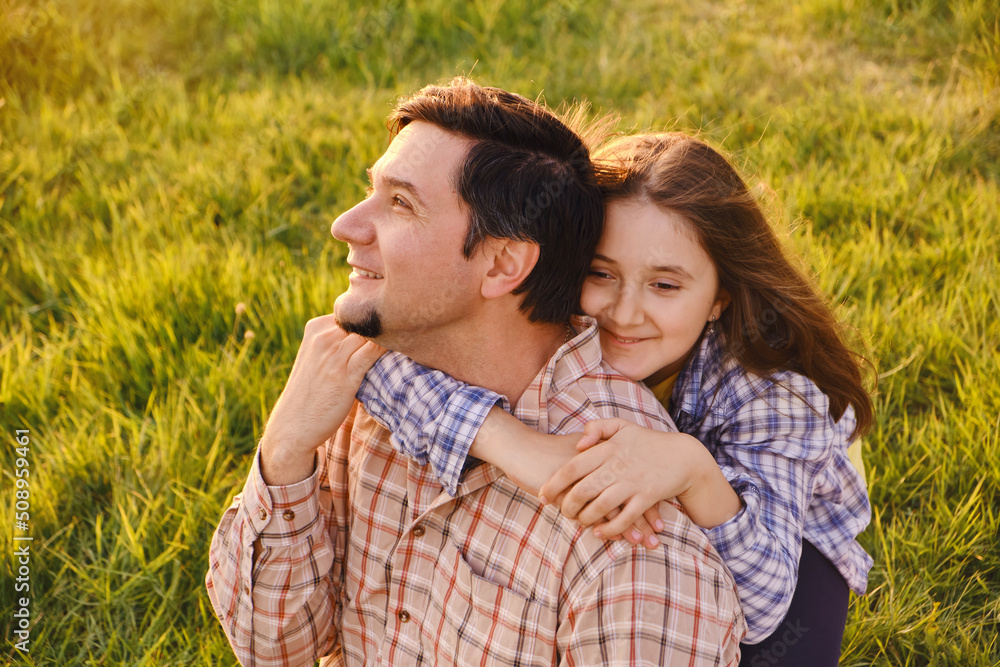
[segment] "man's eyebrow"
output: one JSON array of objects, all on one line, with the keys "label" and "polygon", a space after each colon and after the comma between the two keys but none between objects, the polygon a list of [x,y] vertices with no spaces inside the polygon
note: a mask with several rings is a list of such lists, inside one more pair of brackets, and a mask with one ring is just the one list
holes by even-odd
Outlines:
[{"label": "man's eyebrow", "polygon": [[[413,183],[390,175],[380,175],[380,179],[384,185],[404,190],[414,199],[414,203],[423,208],[427,208],[416,187]],[[374,185],[373,168],[367,168],[366,171],[368,175],[370,184]]]}]

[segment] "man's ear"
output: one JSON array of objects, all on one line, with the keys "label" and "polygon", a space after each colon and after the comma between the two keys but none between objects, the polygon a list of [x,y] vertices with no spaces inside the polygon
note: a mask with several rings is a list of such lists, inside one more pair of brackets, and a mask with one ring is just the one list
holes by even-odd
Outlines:
[{"label": "man's ear", "polygon": [[487,262],[487,269],[482,282],[482,295],[488,299],[497,298],[511,292],[523,282],[534,268],[540,254],[540,249],[537,243],[507,239],[489,239],[483,244]]}]

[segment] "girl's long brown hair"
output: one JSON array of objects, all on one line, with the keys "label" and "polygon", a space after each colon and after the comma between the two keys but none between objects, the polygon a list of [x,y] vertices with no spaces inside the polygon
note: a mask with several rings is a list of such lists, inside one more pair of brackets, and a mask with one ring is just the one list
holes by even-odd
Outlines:
[{"label": "girl's long brown hair", "polygon": [[853,405],[857,421],[852,437],[868,432],[874,420],[872,400],[863,385],[861,358],[845,345],[840,327],[829,305],[809,279],[789,261],[762,209],[739,174],[724,156],[703,142],[680,132],[622,137],[598,152],[597,159],[607,166],[602,186],[607,201],[636,197],[683,216],[695,229],[701,244],[714,262],[721,286],[732,298],[716,324],[725,336],[726,350],[745,369],[763,377],[788,369],[810,378],[829,397],[831,417],[838,422],[849,405]]}]

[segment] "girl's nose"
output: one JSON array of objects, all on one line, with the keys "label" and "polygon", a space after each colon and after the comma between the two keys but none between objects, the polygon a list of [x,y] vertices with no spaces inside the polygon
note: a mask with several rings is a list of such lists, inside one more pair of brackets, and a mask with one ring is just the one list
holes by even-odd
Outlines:
[{"label": "girl's nose", "polygon": [[626,287],[619,292],[617,299],[608,312],[609,317],[617,326],[622,327],[636,326],[642,323],[644,318],[640,297],[633,288]]}]

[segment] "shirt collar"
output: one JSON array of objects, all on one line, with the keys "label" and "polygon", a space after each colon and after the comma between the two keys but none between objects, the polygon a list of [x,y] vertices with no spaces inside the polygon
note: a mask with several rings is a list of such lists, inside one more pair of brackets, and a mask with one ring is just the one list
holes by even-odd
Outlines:
[{"label": "shirt collar", "polygon": [[714,332],[703,336],[697,348],[681,371],[675,384],[672,399],[673,408],[672,413],[685,412],[697,418],[699,409],[705,407],[700,405],[701,388],[706,379],[705,375],[709,367],[717,364],[722,350],[719,332]]},{"label": "shirt collar", "polygon": [[600,366],[602,362],[602,357],[596,320],[586,316],[573,316],[570,325],[569,339],[557,350],[529,386],[547,397],[554,396]]},{"label": "shirt collar", "polygon": [[[549,433],[548,408],[550,400],[573,385],[579,380],[599,368],[603,362],[596,319],[585,316],[573,316],[569,325],[571,336],[552,356],[531,382],[511,412],[523,422],[541,433]],[[458,495],[462,496],[490,483],[503,475],[502,471],[491,464],[478,465],[464,474],[458,488]],[[505,410],[510,408],[507,397],[503,397]],[[445,493],[439,500],[445,503],[448,499]]]},{"label": "shirt collar", "polygon": [[599,367],[602,361],[597,324],[593,318],[582,316],[574,316],[570,324],[572,337],[558,349],[534,378],[520,398],[512,414],[540,432],[548,432],[548,402],[553,398]]}]

